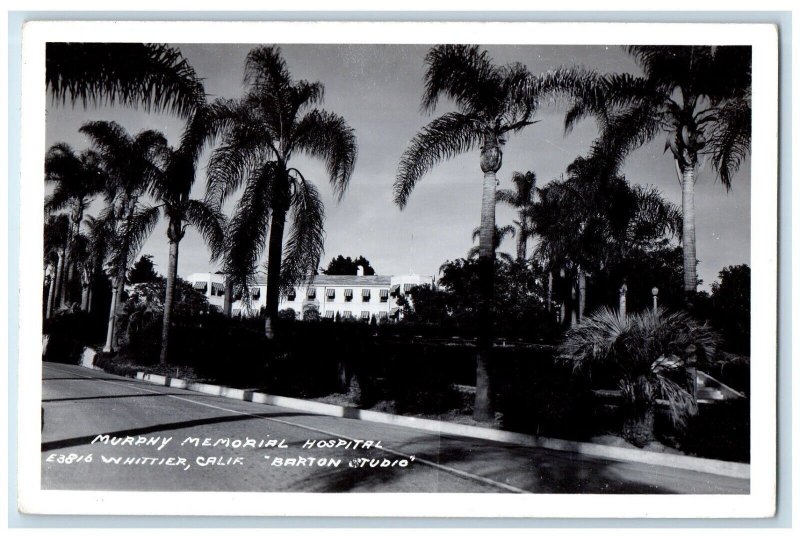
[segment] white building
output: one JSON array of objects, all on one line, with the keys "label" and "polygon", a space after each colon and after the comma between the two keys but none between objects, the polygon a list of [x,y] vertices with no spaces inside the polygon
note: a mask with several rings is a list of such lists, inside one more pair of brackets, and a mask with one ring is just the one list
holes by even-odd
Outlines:
[{"label": "white building", "polygon": [[[331,319],[339,318],[370,321],[373,316],[379,323],[397,318],[399,311],[396,299],[407,294],[413,287],[425,284],[434,285],[433,276],[409,275],[396,276],[374,275],[369,276],[361,275],[317,275],[312,281],[295,286],[292,293],[280,299],[279,310],[292,309],[301,320],[309,310],[315,310],[320,317]],[[194,273],[185,278],[197,290],[205,294],[210,304],[222,310],[225,302],[224,274],[219,273]],[[250,288],[250,306],[239,297],[234,297],[231,311],[233,315],[253,316],[266,306],[266,282],[264,274],[258,274],[255,286]]]}]

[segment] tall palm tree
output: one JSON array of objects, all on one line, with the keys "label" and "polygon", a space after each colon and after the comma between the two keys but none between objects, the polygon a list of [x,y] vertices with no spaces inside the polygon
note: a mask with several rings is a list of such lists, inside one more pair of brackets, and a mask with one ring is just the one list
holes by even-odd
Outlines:
[{"label": "tall palm tree", "polygon": [[694,189],[700,162],[708,159],[724,187],[730,190],[733,177],[749,152],[751,127],[751,48],[739,46],[631,46],[626,49],[636,60],[643,72],[642,77],[625,74],[599,75],[592,72],[585,72],[583,83],[574,91],[580,98],[567,116],[567,129],[589,114],[599,118],[603,132],[602,143],[605,151],[621,160],[631,151],[654,139],[660,132],[666,135],[665,151],[669,150],[675,162],[682,188],[684,293],[690,302],[697,288]]},{"label": "tall palm tree", "polygon": [[517,240],[517,261],[524,261],[527,257],[527,248],[528,242],[533,235],[532,226],[530,220],[530,209],[533,205],[536,191],[536,176],[534,172],[530,171],[524,173],[514,172],[512,176],[512,183],[515,189],[501,189],[496,192],[497,201],[518,210],[518,219],[513,222],[518,227]]},{"label": "tall palm tree", "polygon": [[68,235],[69,223],[68,217],[63,214],[58,214],[49,216],[44,226],[44,252],[46,265],[50,267],[50,276],[45,313],[45,318],[50,318],[56,309],[56,303],[59,286],[63,273],[64,252],[66,248]]},{"label": "tall palm tree", "polygon": [[194,109],[197,93],[202,87],[193,69],[176,48],[161,44],[123,43],[81,43],[49,42],[46,46],[46,84],[55,103],[64,104],[68,101],[73,105],[80,102],[85,108],[90,104],[117,104],[159,111],[168,110],[182,117],[188,117]]},{"label": "tall palm tree", "polygon": [[[243,184],[244,188],[228,227],[228,249],[224,258],[224,272],[239,286],[247,286],[254,273],[269,238],[267,250],[267,282],[265,331],[268,337],[273,337],[273,322],[277,317],[280,294],[318,268],[324,245],[324,205],[314,184],[291,164],[294,156],[302,154],[323,160],[335,194],[341,199],[347,188],[357,158],[357,146],[354,131],[341,116],[315,107],[323,101],[324,87],[320,82],[294,81],[278,47],[264,46],[251,50],[246,59],[244,80],[251,88],[240,100],[219,102],[221,112],[217,115],[222,135],[222,144],[213,153],[208,166],[208,197],[219,206]],[[289,236],[284,246],[284,234],[287,218],[291,221]]]},{"label": "tall palm tree", "polygon": [[177,277],[179,246],[188,226],[193,226],[199,231],[210,248],[212,261],[219,258],[224,250],[224,216],[218,208],[204,200],[192,199],[190,195],[196,176],[197,162],[207,141],[213,134],[213,120],[211,112],[205,105],[200,104],[185,128],[180,146],[176,149],[170,149],[167,155],[164,174],[156,175],[151,187],[151,193],[161,209],[167,221],[167,234],[169,245],[169,255],[162,327],[162,343],[160,355],[160,364],[167,364],[169,355],[169,337]]},{"label": "tall palm tree", "polygon": [[56,301],[56,308],[63,306],[71,299],[69,293],[74,277],[73,251],[75,247],[74,242],[79,232],[84,213],[94,197],[104,186],[105,178],[96,153],[88,149],[78,154],[66,143],[58,143],[50,147],[45,158],[45,181],[54,185],[54,190],[46,200],[45,210],[50,213],[66,209],[69,221],[63,261],[63,273],[59,291]]},{"label": "tall palm tree", "polygon": [[91,312],[93,291],[95,284],[95,280],[102,270],[103,264],[108,257],[113,237],[114,230],[110,221],[89,216],[84,221],[86,228],[85,233],[79,234],[82,239],[78,246],[82,247],[78,250],[76,262],[79,267],[82,288],[81,309],[87,312]]},{"label": "tall palm tree", "polygon": [[402,210],[417,182],[438,163],[480,147],[480,165],[483,175],[479,254],[481,293],[479,315],[481,331],[476,362],[476,391],[474,417],[480,421],[493,418],[490,381],[487,367],[492,348],[493,334],[490,302],[493,292],[494,268],[494,238],[497,173],[502,164],[503,148],[507,138],[534,123],[533,118],[542,95],[548,87],[542,77],[533,77],[521,63],[496,66],[487,52],[474,45],[441,45],[431,48],[426,57],[425,87],[422,99],[422,110],[433,112],[440,97],[447,97],[455,103],[458,111],[446,113],[430,122],[411,141],[401,159],[394,184],[395,202]]},{"label": "tall palm tree", "polygon": [[80,130],[90,138],[93,148],[98,154],[108,179],[105,189],[105,197],[108,205],[99,218],[109,221],[114,230],[110,256],[108,262],[113,287],[106,344],[103,351],[112,351],[114,347],[114,336],[118,303],[123,293],[127,270],[143,243],[152,231],[159,217],[159,207],[144,205],[141,200],[155,182],[163,173],[161,166],[167,155],[168,147],[165,137],[157,131],[147,130],[132,136],[121,126],[115,122],[100,121],[85,123]]}]

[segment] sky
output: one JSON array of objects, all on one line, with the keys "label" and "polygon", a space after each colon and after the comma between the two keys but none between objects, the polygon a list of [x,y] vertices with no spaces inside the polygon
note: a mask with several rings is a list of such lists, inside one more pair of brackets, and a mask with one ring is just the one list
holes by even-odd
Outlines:
[{"label": "sky", "polygon": [[[326,237],[322,268],[337,255],[366,257],[379,274],[395,275],[413,273],[436,276],[443,261],[464,257],[472,245],[471,232],[479,224],[482,182],[478,149],[438,165],[417,184],[404,211],[394,205],[392,187],[400,157],[413,136],[436,116],[454,109],[452,104],[442,99],[433,114],[420,112],[425,55],[430,45],[289,45],[280,46],[294,80],[320,81],[325,87],[324,109],[342,115],[356,132],[359,156],[346,194],[341,202],[336,201],[321,162],[297,154],[290,163],[320,188],[326,208]],[[719,182],[709,164],[700,167],[695,196],[698,269],[702,289],[708,289],[724,266],[750,262],[750,162],[745,160],[729,192]],[[510,188],[512,172],[534,171],[539,187],[560,176],[575,158],[587,154],[597,131],[591,119],[583,122],[567,136],[563,129],[564,109],[552,104],[537,111],[537,123],[509,139],[504,149],[503,165],[497,175],[501,188]],[[167,114],[150,114],[130,108],[57,105],[47,101],[46,146],[65,141],[78,151],[88,147],[90,142],[77,131],[85,121],[115,120],[133,134],[145,129],[161,130],[173,146],[178,144],[183,122]],[[496,63],[522,62],[533,74],[564,65],[582,65],[603,72],[641,72],[628,54],[618,46],[487,46]],[[176,44],[203,80],[209,97],[238,98],[247,90],[242,80],[244,58],[254,45]],[[632,154],[622,170],[630,183],[657,186],[668,200],[680,205],[681,195],[672,156],[664,153],[665,136],[661,136]],[[190,228],[181,244],[178,274],[184,277],[193,272],[216,271],[201,237]],[[165,274],[167,265],[166,222],[162,219],[139,253],[152,255],[157,271]],[[206,182],[205,163],[211,152],[209,148],[202,157],[192,196],[203,198]],[[498,206],[496,219],[499,226],[510,223],[515,218],[513,209]],[[499,250],[515,253],[514,239],[507,239]],[[101,205],[98,200],[87,212],[96,215]]]}]

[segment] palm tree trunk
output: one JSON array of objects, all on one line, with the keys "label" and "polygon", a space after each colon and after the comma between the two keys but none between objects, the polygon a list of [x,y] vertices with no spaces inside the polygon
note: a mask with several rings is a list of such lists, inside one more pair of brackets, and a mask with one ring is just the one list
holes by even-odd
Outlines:
[{"label": "palm tree trunk", "polygon": [[520,215],[520,227],[519,236],[517,244],[517,260],[520,262],[524,261],[527,257],[527,244],[528,232],[527,228],[524,223],[524,215]]},{"label": "palm tree trunk", "polygon": [[179,249],[179,240],[175,239],[170,239],[169,244],[169,256],[163,318],[162,329],[162,343],[160,355],[160,364],[165,366],[168,362],[169,350],[169,336],[171,324],[171,317],[174,300],[174,295],[177,277],[177,273]]},{"label": "palm tree trunk", "polygon": [[103,351],[106,352],[114,352],[114,344],[116,317],[117,305],[118,301],[121,296],[124,289],[124,271],[122,273],[121,279],[119,273],[117,276],[112,282],[112,298],[110,304],[109,321],[108,325],[106,342]]},{"label": "palm tree trunk", "polygon": [[552,270],[548,272],[547,291],[546,290],[547,297],[547,304],[546,302],[548,312],[552,312],[552,306],[553,285],[554,279]]},{"label": "palm tree trunk", "polygon": [[49,319],[52,315],[54,308],[54,304],[56,296],[58,264],[57,261],[53,268],[48,292],[48,296],[45,316]]},{"label": "palm tree trunk", "polygon": [[697,263],[696,256],[695,213],[694,201],[695,171],[693,165],[686,165],[681,167],[682,183],[682,197],[683,229],[682,233],[683,251],[684,291],[687,300],[691,300],[697,288],[697,280],[696,267]]},{"label": "palm tree trunk", "polygon": [[233,292],[233,281],[226,274],[225,281],[223,312],[224,316],[230,318],[232,314]]},{"label": "palm tree trunk", "polygon": [[88,313],[88,309],[90,294],[90,279],[82,280],[81,301],[81,310]]},{"label": "palm tree trunk", "polygon": [[56,269],[55,281],[54,300],[51,314],[60,307],[61,297],[61,291],[63,284],[63,278],[65,263],[65,253],[63,249],[60,249],[58,255],[58,263]]},{"label": "palm tree trunk", "polygon": [[478,311],[478,338],[476,360],[476,391],[473,412],[474,419],[478,421],[488,421],[494,418],[492,399],[491,377],[488,370],[491,360],[494,333],[493,328],[492,303],[494,288],[494,243],[496,192],[497,183],[496,174],[501,165],[502,153],[496,141],[487,137],[481,152],[481,167],[484,173],[482,195],[481,220],[479,242],[479,274],[480,300]]},{"label": "palm tree trunk", "polygon": [[584,271],[580,266],[578,269],[577,283],[578,287],[578,301],[577,318],[578,322],[582,321],[584,317],[585,306],[586,302],[585,300],[586,288],[586,276]]},{"label": "palm tree trunk", "polygon": [[280,279],[283,245],[283,235],[287,210],[283,208],[274,208],[271,220],[268,250],[266,306],[265,335],[269,339],[274,338],[274,322],[277,318],[280,295]]}]

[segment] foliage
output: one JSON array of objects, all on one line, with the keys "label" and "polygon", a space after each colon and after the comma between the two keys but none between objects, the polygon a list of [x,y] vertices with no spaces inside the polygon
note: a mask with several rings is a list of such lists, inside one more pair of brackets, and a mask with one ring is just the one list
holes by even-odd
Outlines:
[{"label": "foliage", "polygon": [[[661,309],[623,317],[618,312],[607,309],[600,309],[567,332],[558,354],[578,372],[593,373],[618,378],[623,401],[629,418],[652,417],[657,399],[665,399],[674,425],[684,425],[689,415],[696,413],[696,402],[687,385],[687,368],[707,362],[714,356],[718,337],[708,326],[699,324],[683,312],[667,313]],[[648,439],[632,439],[632,443],[643,445]]]},{"label": "foliage", "polygon": [[719,276],[720,281],[712,284],[711,300],[713,308],[712,323],[721,333],[728,351],[750,356],[750,337],[751,277],[750,266],[744,265],[729,266],[720,271]]},{"label": "foliage", "polygon": [[339,255],[332,259],[325,270],[323,270],[323,274],[330,275],[357,275],[357,270],[358,266],[362,266],[365,275],[374,275],[375,271],[368,260],[363,256],[359,256],[353,260],[349,257],[345,257]]},{"label": "foliage", "polygon": [[102,317],[95,317],[83,311],[64,310],[56,313],[49,319],[44,320],[43,327],[43,335],[47,336],[48,343],[42,360],[79,365],[84,348],[102,342],[105,335],[104,329],[105,321]]},{"label": "foliage", "polygon": [[536,194],[536,176],[534,172],[530,171],[524,173],[516,172],[512,174],[512,182],[515,189],[499,189],[496,194],[497,202],[507,205],[518,211],[518,218],[513,223],[517,228],[516,236],[517,240],[517,260],[523,260],[527,258],[527,244],[534,234],[531,216]]},{"label": "foliage", "polygon": [[132,284],[147,283],[157,281],[163,278],[155,270],[155,266],[152,261],[152,255],[146,254],[141,256],[128,272],[128,281]]},{"label": "foliage", "polygon": [[[477,303],[480,296],[479,279],[479,262],[474,259],[458,259],[444,263],[440,269],[441,275],[437,288],[426,285],[418,286],[410,292],[414,302],[402,302],[405,313],[405,323],[441,326],[443,334],[475,335],[478,330],[478,321]],[[544,276],[540,267],[514,261],[510,262],[498,259],[495,263],[495,283],[493,305],[497,336],[522,337],[533,341],[550,340],[554,337],[555,326],[545,308]]]},{"label": "foliage", "polygon": [[190,115],[199,94],[205,94],[196,73],[176,48],[161,44],[121,43],[78,43],[48,42],[46,46],[46,83],[55,103],[65,104],[69,100],[72,104],[81,103],[85,109],[91,104],[117,104],[136,107],[141,106],[147,111],[169,110],[181,116]]}]

